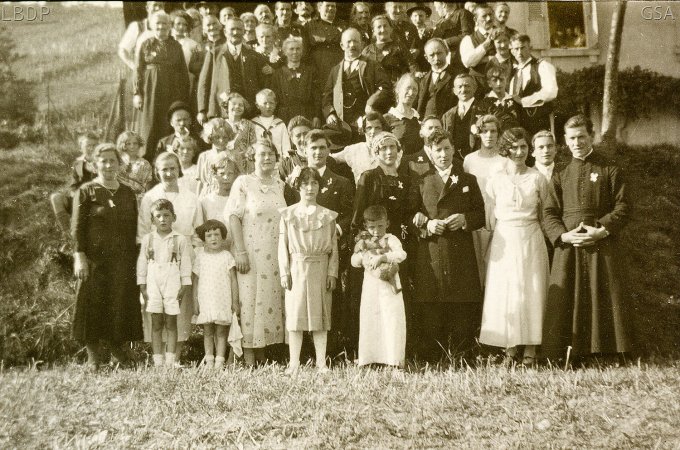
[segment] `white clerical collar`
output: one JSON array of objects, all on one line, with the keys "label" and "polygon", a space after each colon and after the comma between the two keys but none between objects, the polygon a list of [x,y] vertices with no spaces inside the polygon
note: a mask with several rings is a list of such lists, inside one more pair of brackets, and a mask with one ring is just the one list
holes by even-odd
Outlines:
[{"label": "white clerical collar", "polygon": [[419,113],[413,108],[411,108],[412,115],[409,117],[406,116],[401,112],[394,107],[391,107],[389,111],[388,110],[388,114],[390,114],[399,120],[405,118],[409,119],[413,117],[419,119]]},{"label": "white clerical collar", "polygon": [[574,158],[579,159],[583,161],[584,161],[593,153],[593,149],[591,148],[589,152],[584,156],[579,158],[580,157],[576,157]]}]

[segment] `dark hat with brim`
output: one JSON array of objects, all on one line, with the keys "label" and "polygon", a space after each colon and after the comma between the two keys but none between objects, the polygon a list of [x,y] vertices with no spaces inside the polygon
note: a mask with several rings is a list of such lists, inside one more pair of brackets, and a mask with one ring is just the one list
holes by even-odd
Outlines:
[{"label": "dark hat with brim", "polygon": [[184,110],[190,113],[191,113],[191,110],[188,104],[182,101],[177,101],[173,103],[172,103],[167,113],[167,119],[169,123],[174,113],[175,112],[179,110]]},{"label": "dark hat with brim", "polygon": [[341,120],[338,125],[328,125],[330,124],[323,125],[322,130],[330,143],[330,150],[332,151],[340,149],[352,144],[352,130],[349,124]]},{"label": "dark hat with brim", "polygon": [[407,11],[407,15],[410,17],[414,11],[421,11],[425,12],[425,13],[428,18],[432,15],[432,10],[428,7],[421,3],[417,3],[415,7],[409,8]]}]

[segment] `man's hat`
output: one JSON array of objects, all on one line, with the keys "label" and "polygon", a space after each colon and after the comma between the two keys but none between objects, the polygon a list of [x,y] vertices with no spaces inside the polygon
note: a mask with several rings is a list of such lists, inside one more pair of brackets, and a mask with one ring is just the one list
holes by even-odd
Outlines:
[{"label": "man's hat", "polygon": [[407,14],[409,17],[413,14],[412,13],[419,10],[425,12],[425,13],[428,18],[432,15],[432,10],[424,4],[422,3],[418,3],[413,7],[412,7],[407,10]]},{"label": "man's hat", "polygon": [[341,149],[351,144],[352,144],[352,130],[349,124],[341,120],[338,125],[328,125],[330,124],[323,125],[322,130],[327,138],[330,142],[330,150],[332,151]]},{"label": "man's hat", "polygon": [[184,110],[190,113],[191,113],[191,110],[188,104],[182,101],[174,101],[176,102],[172,103],[167,113],[167,119],[169,123],[174,113],[175,112],[179,110]]}]

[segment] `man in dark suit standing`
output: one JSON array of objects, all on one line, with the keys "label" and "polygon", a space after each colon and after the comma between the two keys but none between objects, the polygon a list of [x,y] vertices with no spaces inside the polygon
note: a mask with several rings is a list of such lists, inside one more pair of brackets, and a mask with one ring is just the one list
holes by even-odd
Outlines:
[{"label": "man in dark suit standing", "polygon": [[471,232],[485,225],[484,202],[475,177],[464,172],[461,164],[454,161],[454,150],[446,132],[437,129],[425,139],[425,149],[432,163],[430,169],[412,182],[409,199],[409,207],[416,212],[413,221],[420,229],[420,237],[418,245],[413,309],[420,348],[418,354],[427,360],[439,359],[441,347],[448,351],[470,357],[481,322],[482,296]]},{"label": "man in dark suit standing", "polygon": [[198,121],[202,124],[208,118],[220,116],[220,102],[218,96],[222,93],[238,92],[254,105],[257,92],[264,87],[264,77],[272,74],[273,70],[263,57],[247,46],[243,45],[244,25],[240,19],[233,18],[227,21],[224,31],[228,41],[217,49],[213,58],[206,57],[199,77],[198,88]]},{"label": "man in dark suit standing", "polygon": [[463,158],[472,151],[471,127],[477,119],[476,115],[475,94],[477,86],[474,77],[467,73],[463,73],[456,76],[453,85],[453,92],[456,96],[458,100],[458,104],[445,113],[442,118],[444,128],[451,136],[455,150],[460,153]]},{"label": "man in dark suit standing", "polygon": [[472,14],[463,7],[463,3],[445,2],[433,2],[435,9],[441,18],[434,26],[433,37],[444,39],[452,52],[451,62],[457,65],[461,64],[461,58],[459,50],[460,43],[464,36],[472,34],[474,30],[474,19]]},{"label": "man in dark suit standing", "polygon": [[391,84],[387,75],[380,65],[361,56],[362,46],[360,32],[352,27],[343,32],[341,39],[341,47],[344,53],[344,57],[342,61],[331,69],[322,97],[322,110],[328,125],[337,126],[342,120],[351,126],[353,134],[353,142],[359,142],[361,138],[358,129],[358,119],[364,115],[366,108],[377,102],[382,102],[391,97]]},{"label": "man in dark suit standing", "polygon": [[417,106],[418,113],[422,117],[429,115],[435,115],[440,117],[448,110],[455,105],[455,97],[451,95],[455,76],[463,70],[447,63],[447,58],[449,54],[449,48],[443,39],[433,38],[426,43],[424,49],[426,59],[430,65],[430,69],[420,81]]}]

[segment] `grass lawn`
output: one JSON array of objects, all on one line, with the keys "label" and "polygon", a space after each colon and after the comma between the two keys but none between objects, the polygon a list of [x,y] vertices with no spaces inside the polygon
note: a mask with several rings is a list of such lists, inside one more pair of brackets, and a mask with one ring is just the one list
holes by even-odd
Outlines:
[{"label": "grass lawn", "polygon": [[0,374],[0,447],[155,448],[219,447],[250,448],[570,448],[678,448],[680,444],[680,365],[668,365],[592,368],[580,370],[505,368],[491,365],[475,369],[405,372],[341,368],[323,376],[308,367],[295,377],[285,376],[280,365],[254,370],[239,369],[216,373],[193,369],[171,371],[139,369],[90,374],[73,365],[51,370],[6,371]]}]

